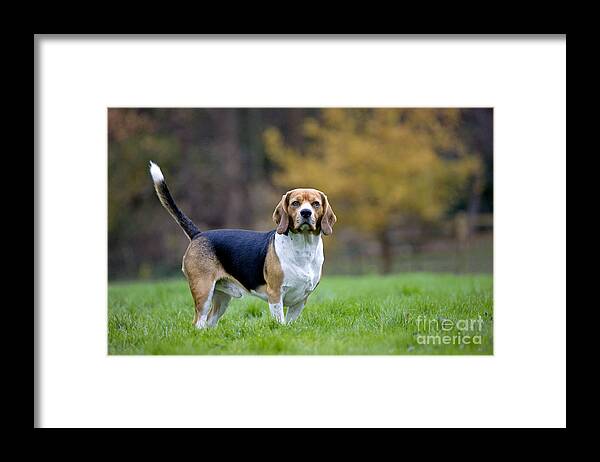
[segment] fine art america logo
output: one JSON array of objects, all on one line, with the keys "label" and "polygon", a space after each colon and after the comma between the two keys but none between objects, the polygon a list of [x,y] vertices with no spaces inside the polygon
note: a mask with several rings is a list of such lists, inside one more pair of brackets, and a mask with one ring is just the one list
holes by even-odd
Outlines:
[{"label": "fine art america logo", "polygon": [[449,345],[472,344],[481,345],[482,339],[483,320],[480,315],[478,319],[463,319],[459,320],[441,319],[429,319],[419,316],[417,319],[417,327],[419,332],[425,331],[427,333],[418,333],[416,339],[418,344],[423,345]]}]

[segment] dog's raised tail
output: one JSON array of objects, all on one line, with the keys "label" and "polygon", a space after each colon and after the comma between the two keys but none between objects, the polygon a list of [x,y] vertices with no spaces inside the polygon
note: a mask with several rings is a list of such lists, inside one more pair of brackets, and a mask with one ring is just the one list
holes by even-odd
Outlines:
[{"label": "dog's raised tail", "polygon": [[155,189],[158,197],[162,205],[177,222],[191,241],[200,231],[192,221],[192,220],[183,213],[176,204],[166,184],[163,173],[158,165],[151,161],[150,161],[149,166]]}]

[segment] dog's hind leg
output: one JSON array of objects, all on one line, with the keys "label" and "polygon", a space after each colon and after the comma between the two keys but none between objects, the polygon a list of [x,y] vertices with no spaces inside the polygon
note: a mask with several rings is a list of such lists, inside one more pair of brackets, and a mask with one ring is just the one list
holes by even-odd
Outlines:
[{"label": "dog's hind leg", "polygon": [[214,280],[200,279],[202,280],[190,281],[190,287],[195,305],[195,310],[194,325],[200,329],[207,327],[207,318],[212,305],[212,301],[214,292],[215,282]]},{"label": "dog's hind leg", "polygon": [[207,323],[208,327],[215,327],[218,323],[219,320],[225,312],[231,299],[231,296],[221,291],[215,290],[213,295],[212,302],[212,308],[208,314]]},{"label": "dog's hind leg", "polygon": [[215,284],[218,279],[219,269],[218,262],[211,249],[202,238],[192,239],[183,258],[182,269],[188,281],[191,293],[194,301],[195,309],[194,325],[201,329],[207,327],[207,320],[209,312],[212,306],[212,300],[215,289]]}]

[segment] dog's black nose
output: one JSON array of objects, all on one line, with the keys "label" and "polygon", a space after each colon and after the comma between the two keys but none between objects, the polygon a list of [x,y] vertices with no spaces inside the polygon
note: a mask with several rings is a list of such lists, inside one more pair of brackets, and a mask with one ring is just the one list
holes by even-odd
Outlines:
[{"label": "dog's black nose", "polygon": [[305,209],[300,211],[301,216],[306,219],[310,217],[312,213],[311,210]]}]

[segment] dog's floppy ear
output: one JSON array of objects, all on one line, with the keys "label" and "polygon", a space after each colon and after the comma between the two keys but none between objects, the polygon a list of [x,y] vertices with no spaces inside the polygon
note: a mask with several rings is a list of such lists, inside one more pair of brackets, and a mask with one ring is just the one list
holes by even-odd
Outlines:
[{"label": "dog's floppy ear", "polygon": [[276,233],[282,234],[286,232],[288,228],[289,224],[289,217],[287,213],[287,209],[289,192],[283,195],[281,200],[276,207],[273,213],[273,220],[277,225]]},{"label": "dog's floppy ear", "polygon": [[337,220],[336,214],[335,215],[326,195],[321,192],[322,199],[324,211],[323,216],[321,220],[321,229],[324,235],[328,235],[332,234],[333,230],[332,231],[333,226]]}]

